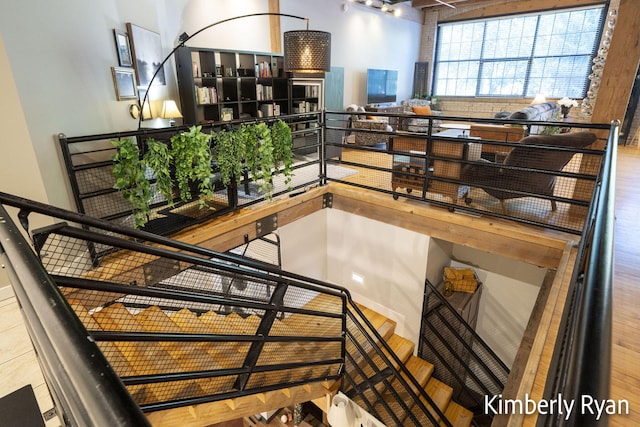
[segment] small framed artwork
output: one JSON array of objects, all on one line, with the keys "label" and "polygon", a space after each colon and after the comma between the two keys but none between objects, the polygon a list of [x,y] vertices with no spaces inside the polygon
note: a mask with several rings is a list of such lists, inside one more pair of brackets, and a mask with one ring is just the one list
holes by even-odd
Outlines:
[{"label": "small framed artwork", "polygon": [[133,65],[132,60],[130,44],[128,35],[124,32],[116,29],[113,29],[118,58],[119,65],[122,67],[130,67]]},{"label": "small framed artwork", "polygon": [[137,99],[137,90],[136,86],[135,73],[133,68],[115,67],[111,67],[112,74],[115,91],[117,100]]},{"label": "small framed artwork", "polygon": [[[136,71],[137,85],[147,87],[151,82],[154,75],[162,63],[163,58],[160,34],[135,25],[128,22],[126,25],[130,40],[133,65]],[[153,81],[154,85],[166,85],[164,70],[161,67]]]}]

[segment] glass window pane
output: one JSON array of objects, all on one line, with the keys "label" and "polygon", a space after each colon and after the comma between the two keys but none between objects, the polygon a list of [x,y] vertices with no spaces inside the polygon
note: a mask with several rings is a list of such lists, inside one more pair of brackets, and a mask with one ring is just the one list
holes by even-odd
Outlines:
[{"label": "glass window pane", "polygon": [[436,60],[437,75],[434,79],[434,95],[456,96],[533,96],[538,93],[544,93],[549,97],[568,97],[579,98],[585,95],[588,84],[587,76],[591,71],[590,60],[596,52],[604,11],[602,5],[589,8],[495,18],[480,21],[443,24],[439,26]]}]

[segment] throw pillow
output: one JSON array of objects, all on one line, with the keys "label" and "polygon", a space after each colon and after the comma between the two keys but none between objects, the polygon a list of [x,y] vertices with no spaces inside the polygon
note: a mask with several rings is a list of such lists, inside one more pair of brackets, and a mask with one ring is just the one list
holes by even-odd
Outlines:
[{"label": "throw pillow", "polygon": [[413,106],[412,109],[413,112],[418,115],[432,115],[432,111],[430,106],[426,105],[428,106]]}]

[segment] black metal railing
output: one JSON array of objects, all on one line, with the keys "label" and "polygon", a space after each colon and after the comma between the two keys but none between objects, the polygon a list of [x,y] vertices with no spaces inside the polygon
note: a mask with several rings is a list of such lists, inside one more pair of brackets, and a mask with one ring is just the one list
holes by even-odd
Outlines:
[{"label": "black metal railing", "polygon": [[[395,199],[402,197],[472,214],[506,219],[526,224],[578,234],[582,232],[597,177],[596,173],[581,169],[580,158],[589,156],[596,165],[601,161],[605,151],[597,147],[605,145],[606,138],[601,138],[591,146],[551,146],[512,138],[517,129],[519,135],[527,135],[553,128],[553,132],[564,133],[579,131],[603,133],[610,128],[605,124],[598,124],[504,120],[441,116],[421,116],[385,113],[366,113],[374,118],[393,121],[395,128],[354,128],[352,123],[359,115],[347,112],[327,111],[325,115],[325,149],[341,150],[340,156],[327,157],[327,165],[339,165],[355,172],[347,177],[336,177],[327,172],[327,180],[391,195]],[[486,131],[486,124],[499,128],[503,139],[474,130],[476,126]],[[563,167],[553,167],[544,160],[547,156],[553,158],[564,157],[569,163]],[[415,132],[409,122],[417,118],[426,122],[423,132]],[[467,125],[471,130],[446,128],[448,122]],[[504,176],[502,180],[494,178],[494,174]],[[515,151],[519,156],[512,155],[510,161],[508,155]]]},{"label": "black metal railing", "polygon": [[[561,393],[566,401],[581,402],[584,395],[601,402],[609,400],[611,355],[612,302],[614,238],[616,160],[620,122],[614,121],[612,125],[607,144],[606,155],[599,172],[599,178],[586,224],[578,250],[578,255],[565,305],[554,352],[545,388],[544,398],[549,399]],[[599,419],[588,411],[576,410],[562,416],[556,414],[539,417],[537,426],[593,426],[606,425],[608,413],[603,413]]]},{"label": "black metal railing", "polygon": [[[133,138],[142,156],[145,149],[145,141],[150,138],[168,144],[175,134],[188,130],[187,126],[171,127],[79,136],[57,135],[75,205],[78,212],[124,225],[133,226],[134,222],[131,205],[114,186],[113,157],[116,151],[111,141]],[[197,199],[190,203],[185,203],[176,198],[174,206],[169,206],[169,202],[155,191],[155,176],[152,170],[147,171],[153,194],[150,204],[153,213],[143,229],[156,234],[167,235],[222,214],[258,203],[265,200],[265,193],[260,191],[249,172],[245,173],[238,186],[234,181],[226,187],[222,184],[220,175],[214,162],[212,179],[214,190],[212,197],[208,200],[209,209],[200,209]],[[286,183],[278,176],[273,181],[273,197],[321,183],[322,172],[319,152],[321,145],[320,113],[305,113],[265,118],[239,120],[202,124],[202,132],[213,133],[222,129],[236,128],[244,124],[284,120],[292,129],[294,163],[292,167],[293,175],[291,183]],[[92,250],[94,258],[103,257],[104,253],[99,247]],[[215,146],[213,142],[211,151],[215,152]]]},{"label": "black metal railing", "polygon": [[[469,313],[469,318],[465,319],[436,286],[426,279],[418,356],[430,361],[435,365],[434,376],[453,387],[453,395],[457,402],[474,412],[476,416],[492,418],[492,414],[485,414],[483,404],[485,399],[502,393],[510,371],[504,363],[468,322],[475,318],[476,313]],[[464,304],[476,311],[481,291],[481,286],[472,294],[464,294],[469,300]]]},{"label": "black metal railing", "polygon": [[[22,292],[15,292],[28,320],[37,324],[28,330],[41,351],[43,369],[63,415],[70,425],[145,425],[138,410],[150,411],[215,401],[288,387],[339,378],[344,362],[345,295],[339,288],[321,285],[284,272],[273,265],[233,254],[219,253],[6,194],[0,194],[0,203],[20,208],[21,223],[28,225],[29,214],[40,213],[54,220],[73,221],[76,225],[59,223],[32,232],[40,262],[26,241],[15,247],[12,239],[2,239],[9,266],[17,270],[11,283],[22,290],[25,279],[30,279]],[[89,243],[118,249],[97,267],[88,251]],[[101,376],[106,369],[107,387],[82,387],[95,376]],[[22,238],[9,216],[5,214],[3,228]],[[103,422],[83,422],[101,416],[103,410],[120,418]],[[91,336],[90,345],[71,345],[75,342],[87,343],[86,336]],[[114,411],[104,402],[113,402],[120,408]],[[80,359],[82,363],[68,362],[66,356]],[[66,331],[59,342],[56,329]],[[111,391],[118,394],[118,399],[107,398]],[[62,346],[70,350],[59,353],[55,353]],[[31,278],[36,271],[41,277]]]},{"label": "black metal railing", "polygon": [[383,337],[354,303],[350,301],[348,306],[346,356],[344,374],[340,390],[352,399],[363,408],[386,425],[407,426],[421,426],[436,425],[453,426],[452,421],[445,416],[445,411],[449,402],[436,402],[435,397],[428,394],[426,381],[430,378],[422,378],[423,383],[417,379],[415,373],[410,371],[405,364],[407,360],[401,360]]},{"label": "black metal railing", "polygon": [[[353,362],[362,370],[364,359],[374,363],[371,368],[384,373],[384,378],[366,377],[356,385],[360,396],[367,396],[369,409],[384,419],[389,416],[417,425],[437,424],[437,419],[448,425],[442,412],[356,306],[347,292],[338,287],[291,274],[257,260],[226,253],[222,254],[155,235],[6,194],[0,194],[1,203],[19,208],[23,226],[28,227],[29,214],[38,213],[77,224],[59,223],[33,232],[33,239],[50,286],[47,291],[57,296],[83,337],[90,335],[127,390],[144,412],[214,401],[316,381],[337,379],[347,370],[353,379]],[[96,266],[88,253],[89,243],[119,249]],[[196,319],[206,319],[209,332],[198,331]],[[295,335],[308,324],[317,325],[308,335]],[[32,250],[25,245],[22,252],[36,263]],[[397,411],[398,405],[406,405],[406,411],[401,416]],[[71,390],[52,388],[65,397]],[[176,325],[188,323],[192,329],[180,330]],[[389,386],[387,392],[380,390],[380,383]],[[345,301],[349,301],[349,311],[345,318]],[[372,393],[379,397],[375,402],[371,400]],[[236,286],[223,286],[234,281]],[[53,371],[46,377],[59,375]]]},{"label": "black metal railing", "polygon": [[[1,224],[3,257],[8,260],[10,276],[27,321],[28,327],[58,407],[69,424],[139,425],[140,412],[134,401],[145,411],[213,401],[323,379],[343,379],[343,387],[367,409],[393,424],[426,425],[448,420],[382,338],[354,305],[347,291],[342,288],[283,271],[271,265],[230,254],[219,253],[106,221],[6,194],[0,192],[0,203],[20,209],[18,217],[26,230],[31,213],[80,225],[57,224],[33,233],[33,243],[40,257],[40,262],[4,210],[5,223]],[[614,125],[607,141],[607,158],[598,172],[570,173],[558,177],[593,183],[597,197],[593,197],[574,279],[573,299],[569,297],[563,325],[566,331],[556,347],[564,356],[555,356],[553,386],[574,396],[588,392],[605,399],[608,388],[608,369],[594,383],[592,373],[579,370],[599,351],[610,352],[610,307],[613,180],[617,131]],[[145,318],[179,315],[191,317],[241,317],[244,321],[215,333],[189,332],[166,329],[153,331],[144,322]],[[395,192],[379,185],[331,178],[329,165],[342,163],[390,175],[393,169],[375,162],[344,160],[345,148],[360,153],[380,153],[379,148],[349,146],[329,140],[319,150],[327,154],[329,146],[343,151],[336,156],[321,162],[318,182],[328,179],[391,194]],[[296,335],[297,327],[289,325],[288,334],[278,322],[297,317],[330,319],[330,334]],[[331,356],[283,360],[268,350],[287,345],[286,355],[296,348],[302,355],[305,345],[330,348]],[[208,359],[189,365],[176,363],[172,353],[192,351],[194,345]],[[120,358],[133,348],[158,363],[153,367],[141,359],[132,364]],[[450,162],[452,158],[431,153],[427,144],[424,153],[408,153],[411,157]],[[306,307],[310,293],[323,295],[333,302]],[[450,202],[427,198],[424,193],[404,196],[451,208]],[[83,386],[93,381],[92,375],[100,375],[106,383],[101,392]],[[108,262],[97,262],[90,246],[108,249]],[[349,128],[326,126],[320,131],[327,136],[351,132]],[[232,353],[241,355],[221,366],[217,355],[229,353],[233,344]],[[601,158],[602,150],[575,150],[580,154]],[[461,184],[456,178],[438,177],[434,180],[446,184]],[[76,341],[86,341],[87,330],[98,343],[75,345]],[[117,394],[118,412],[104,403]],[[243,283],[225,288],[224,282],[243,277]],[[388,156],[408,154],[400,150],[382,150]],[[466,143],[463,137],[453,137],[450,142]],[[574,207],[585,208],[585,202],[568,203]],[[397,135],[393,132],[370,131],[382,135]],[[43,315],[42,305],[54,302]],[[217,369],[202,369],[210,361]],[[70,350],[56,354],[61,345]],[[548,425],[559,425],[559,420],[550,420]],[[545,224],[516,218],[524,223]],[[429,133],[425,145],[434,140]],[[564,226],[544,225],[565,230]],[[86,381],[75,382],[82,375]]]},{"label": "black metal railing", "polygon": [[0,206],[0,230],[3,265],[7,272],[23,314],[23,318],[59,414],[66,425],[76,426],[99,425],[126,426],[139,426],[150,425],[99,348],[95,341],[88,339],[85,328],[57,289],[52,279],[32,251],[29,244],[7,213],[4,206]]}]

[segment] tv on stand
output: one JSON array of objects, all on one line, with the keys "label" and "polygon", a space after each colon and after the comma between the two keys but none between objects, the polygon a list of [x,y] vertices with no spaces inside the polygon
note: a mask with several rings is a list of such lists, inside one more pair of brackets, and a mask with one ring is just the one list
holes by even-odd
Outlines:
[{"label": "tv on stand", "polygon": [[397,92],[398,70],[372,69],[367,69],[367,105],[377,104],[394,104],[397,100]]}]

